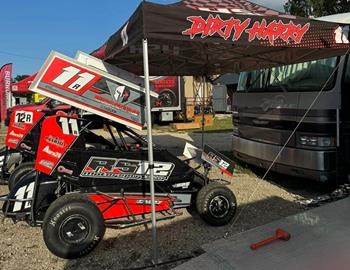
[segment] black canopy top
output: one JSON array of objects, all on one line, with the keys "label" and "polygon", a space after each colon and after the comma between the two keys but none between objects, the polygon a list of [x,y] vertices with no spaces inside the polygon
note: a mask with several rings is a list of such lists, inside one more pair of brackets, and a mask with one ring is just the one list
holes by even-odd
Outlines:
[{"label": "black canopy top", "polygon": [[163,5],[146,2],[142,2],[134,13],[129,19],[117,32],[112,35],[104,45],[93,53],[93,55],[129,71],[139,75],[143,74],[142,39],[147,38],[149,45],[150,75],[207,75],[237,72],[331,57],[345,54],[349,47],[349,26],[292,16],[243,0],[185,0],[174,4]]}]

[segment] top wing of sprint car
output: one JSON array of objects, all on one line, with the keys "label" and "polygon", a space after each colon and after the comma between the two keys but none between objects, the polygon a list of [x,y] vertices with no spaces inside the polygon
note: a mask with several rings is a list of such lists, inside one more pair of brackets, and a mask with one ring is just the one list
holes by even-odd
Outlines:
[{"label": "top wing of sprint car", "polygon": [[[41,69],[30,87],[31,90],[57,100],[113,121],[139,130],[144,128],[145,124],[145,111],[144,98],[145,92],[143,79],[130,73],[117,68],[91,56],[87,56],[83,60],[79,58],[83,63],[58,53],[52,52]],[[154,91],[150,92],[151,97],[159,97]]]}]

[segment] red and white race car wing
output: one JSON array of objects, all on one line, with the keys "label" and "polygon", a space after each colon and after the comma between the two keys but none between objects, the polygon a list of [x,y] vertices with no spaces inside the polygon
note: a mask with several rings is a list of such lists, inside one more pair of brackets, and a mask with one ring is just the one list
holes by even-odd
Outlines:
[{"label": "red and white race car wing", "polygon": [[[138,129],[142,129],[145,124],[145,110],[144,99],[145,91],[140,82],[140,78],[136,76],[127,76],[128,72],[120,72],[114,75],[92,66],[86,65],[76,60],[63,55],[56,52],[52,52],[39,72],[29,89],[33,91],[76,107],[130,127]],[[151,92],[151,96],[157,97],[157,93]]]}]

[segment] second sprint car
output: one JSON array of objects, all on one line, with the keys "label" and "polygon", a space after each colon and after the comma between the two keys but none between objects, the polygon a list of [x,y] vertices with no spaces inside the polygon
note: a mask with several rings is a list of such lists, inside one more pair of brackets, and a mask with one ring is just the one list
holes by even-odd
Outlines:
[{"label": "second sprint car", "polygon": [[[60,113],[45,118],[42,124],[34,171],[29,172],[20,179],[8,194],[0,198],[3,202],[3,215],[16,221],[25,220],[32,226],[41,226],[46,247],[59,258],[78,258],[90,253],[103,238],[106,227],[126,228],[151,222],[151,197],[149,185],[150,176],[149,171],[147,140],[131,129],[123,125],[100,118],[93,120],[85,120],[73,115]],[[209,180],[208,173],[212,166],[216,166],[222,171],[229,174],[233,173],[234,163],[208,146],[205,146],[199,168],[204,168],[204,174],[188,165],[190,160],[180,160],[165,149],[155,146],[154,155],[155,204],[158,221],[173,218],[178,214],[176,209],[185,208],[196,209],[200,217],[210,225],[219,226],[229,223],[235,215],[237,205],[234,193],[219,179]],[[103,122],[110,134],[112,142],[93,133],[89,128],[96,121]]]}]

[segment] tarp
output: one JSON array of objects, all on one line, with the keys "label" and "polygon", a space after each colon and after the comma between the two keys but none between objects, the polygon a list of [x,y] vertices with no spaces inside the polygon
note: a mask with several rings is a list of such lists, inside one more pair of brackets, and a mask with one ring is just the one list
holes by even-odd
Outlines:
[{"label": "tarp", "polygon": [[0,121],[4,121],[6,118],[7,114],[7,110],[10,106],[11,98],[10,94],[11,94],[12,71],[12,63],[8,63],[10,64],[6,64],[0,68]]},{"label": "tarp", "polygon": [[237,72],[306,61],[335,56],[344,54],[349,47],[349,27],[345,25],[308,19],[285,14],[242,0],[186,0],[174,4],[164,5],[156,4],[143,1],[125,24],[115,33],[108,40],[102,47],[95,51],[93,55],[115,65],[139,75],[143,74],[142,57],[142,39],[147,38],[149,47],[149,66],[151,75],[186,75],[221,74],[231,72]]},{"label": "tarp", "polygon": [[14,93],[25,93],[32,94],[32,93],[29,89],[29,87],[33,81],[37,73],[34,74],[18,82],[12,84],[11,91]]}]

